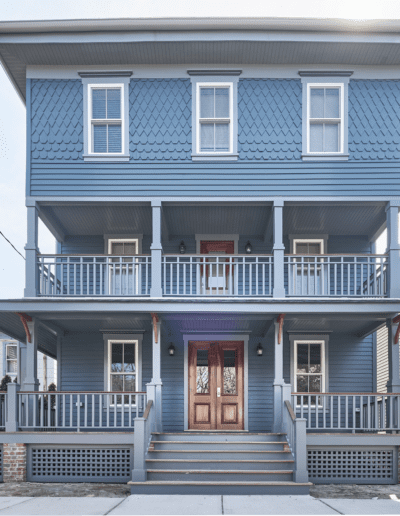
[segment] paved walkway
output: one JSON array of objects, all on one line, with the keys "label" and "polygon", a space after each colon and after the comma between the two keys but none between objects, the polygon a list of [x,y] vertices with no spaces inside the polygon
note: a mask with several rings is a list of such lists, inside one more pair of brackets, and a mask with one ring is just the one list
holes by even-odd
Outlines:
[{"label": "paved walkway", "polygon": [[84,497],[0,497],[0,515],[61,515],[152,515],[335,515],[339,514],[350,515],[400,515],[400,498],[393,494],[391,499],[325,499],[308,496],[224,496],[212,495],[208,496],[198,495],[132,495],[124,498]]}]

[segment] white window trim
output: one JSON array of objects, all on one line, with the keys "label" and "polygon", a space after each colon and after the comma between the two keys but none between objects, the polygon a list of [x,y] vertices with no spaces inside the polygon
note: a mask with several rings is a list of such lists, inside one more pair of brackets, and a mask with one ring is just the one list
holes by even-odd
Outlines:
[{"label": "white window trim", "polygon": [[[344,83],[308,83],[307,86],[307,154],[311,155],[324,155],[328,156],[333,155],[342,155],[344,152]],[[327,88],[334,88],[339,89],[340,95],[340,119],[331,119],[325,118],[316,120],[321,120],[323,124],[332,120],[339,125],[340,130],[339,145],[339,151],[333,152],[320,151],[314,152],[310,151],[310,128],[311,120],[310,113],[311,103],[310,99],[311,89],[324,89]]]},{"label": "white window trim", "polygon": [[300,243],[319,243],[321,246],[321,252],[318,254],[325,254],[324,251],[324,244],[325,240],[323,238],[319,239],[315,239],[309,238],[311,239],[305,238],[294,238],[293,241],[293,254],[298,254],[297,251],[297,244]]},{"label": "white window trim", "polygon": [[[3,340],[4,364],[3,368],[4,374],[3,376],[7,375],[9,376],[14,380],[15,377],[19,378],[20,362],[20,348],[19,343],[20,342],[8,339],[7,340]],[[7,372],[7,346],[16,346],[17,348],[17,372],[15,373],[11,373]]]},{"label": "white window trim", "polygon": [[297,348],[298,344],[321,344],[321,373],[309,374],[311,373],[301,373],[301,375],[312,376],[322,376],[321,385],[322,388],[321,392],[325,392],[325,340],[315,340],[309,339],[299,340],[295,339],[294,342],[294,392],[298,392],[297,389],[297,375],[298,377],[297,368]]},{"label": "white window trim", "polygon": [[[122,78],[121,77],[115,78],[110,77],[108,78],[82,78],[83,90],[83,108],[84,114],[83,118],[84,144],[84,151],[83,155],[84,161],[93,162],[104,162],[111,161],[115,162],[124,161],[129,161],[130,156],[129,151],[129,89],[130,77]],[[92,90],[96,88],[108,89],[113,88],[121,88],[121,153],[95,153],[91,151],[92,147]]]},{"label": "white window trim", "polygon": [[[206,82],[198,82],[196,85],[196,133],[196,153],[199,155],[215,154],[216,155],[229,154],[233,153],[233,82],[216,82],[212,83]],[[226,121],[229,120],[229,136],[230,142],[229,151],[221,151],[205,152],[200,150],[200,128],[201,124],[200,119],[200,88],[229,88],[229,118],[223,119],[216,118],[208,119],[210,122],[222,120]]]}]

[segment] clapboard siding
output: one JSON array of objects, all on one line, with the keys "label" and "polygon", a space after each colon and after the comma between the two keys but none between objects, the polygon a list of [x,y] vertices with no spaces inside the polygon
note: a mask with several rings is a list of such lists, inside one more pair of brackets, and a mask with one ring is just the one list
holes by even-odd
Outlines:
[{"label": "clapboard siding", "polygon": [[[105,240],[103,235],[85,236],[81,236],[67,235],[61,244],[61,254],[105,254]],[[143,235],[142,244],[142,254],[150,254],[151,235]],[[130,234],[127,234],[127,238],[129,238]],[[119,233],[117,238],[120,238]]]},{"label": "clapboard siding", "polygon": [[389,379],[388,354],[388,327],[383,327],[376,332],[376,348],[377,358],[376,362],[377,366],[377,392],[387,392],[387,383]]}]

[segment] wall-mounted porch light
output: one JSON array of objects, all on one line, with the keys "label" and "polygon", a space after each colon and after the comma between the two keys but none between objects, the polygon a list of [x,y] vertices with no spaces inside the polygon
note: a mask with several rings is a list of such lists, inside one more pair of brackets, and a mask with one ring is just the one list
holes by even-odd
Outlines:
[{"label": "wall-mounted porch light", "polygon": [[175,353],[175,348],[172,342],[171,342],[169,347],[168,350],[170,356],[173,356]]},{"label": "wall-mounted porch light", "polygon": [[245,250],[246,254],[251,254],[252,252],[252,246],[250,242],[251,241],[248,241],[245,247]]},{"label": "wall-mounted porch light", "polygon": [[180,254],[185,254],[186,251],[186,247],[183,240],[182,240],[179,246],[179,250]]},{"label": "wall-mounted porch light", "polygon": [[258,356],[262,356],[263,352],[263,348],[261,344],[262,343],[259,343],[256,349],[257,353]]}]

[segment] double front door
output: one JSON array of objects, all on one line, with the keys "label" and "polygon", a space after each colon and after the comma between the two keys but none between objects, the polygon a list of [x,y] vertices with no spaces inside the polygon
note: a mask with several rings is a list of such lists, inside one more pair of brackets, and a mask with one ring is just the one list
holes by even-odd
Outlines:
[{"label": "double front door", "polygon": [[189,429],[206,430],[244,430],[244,346],[243,342],[231,341],[210,342],[206,341],[190,341],[188,357],[189,363]]}]

